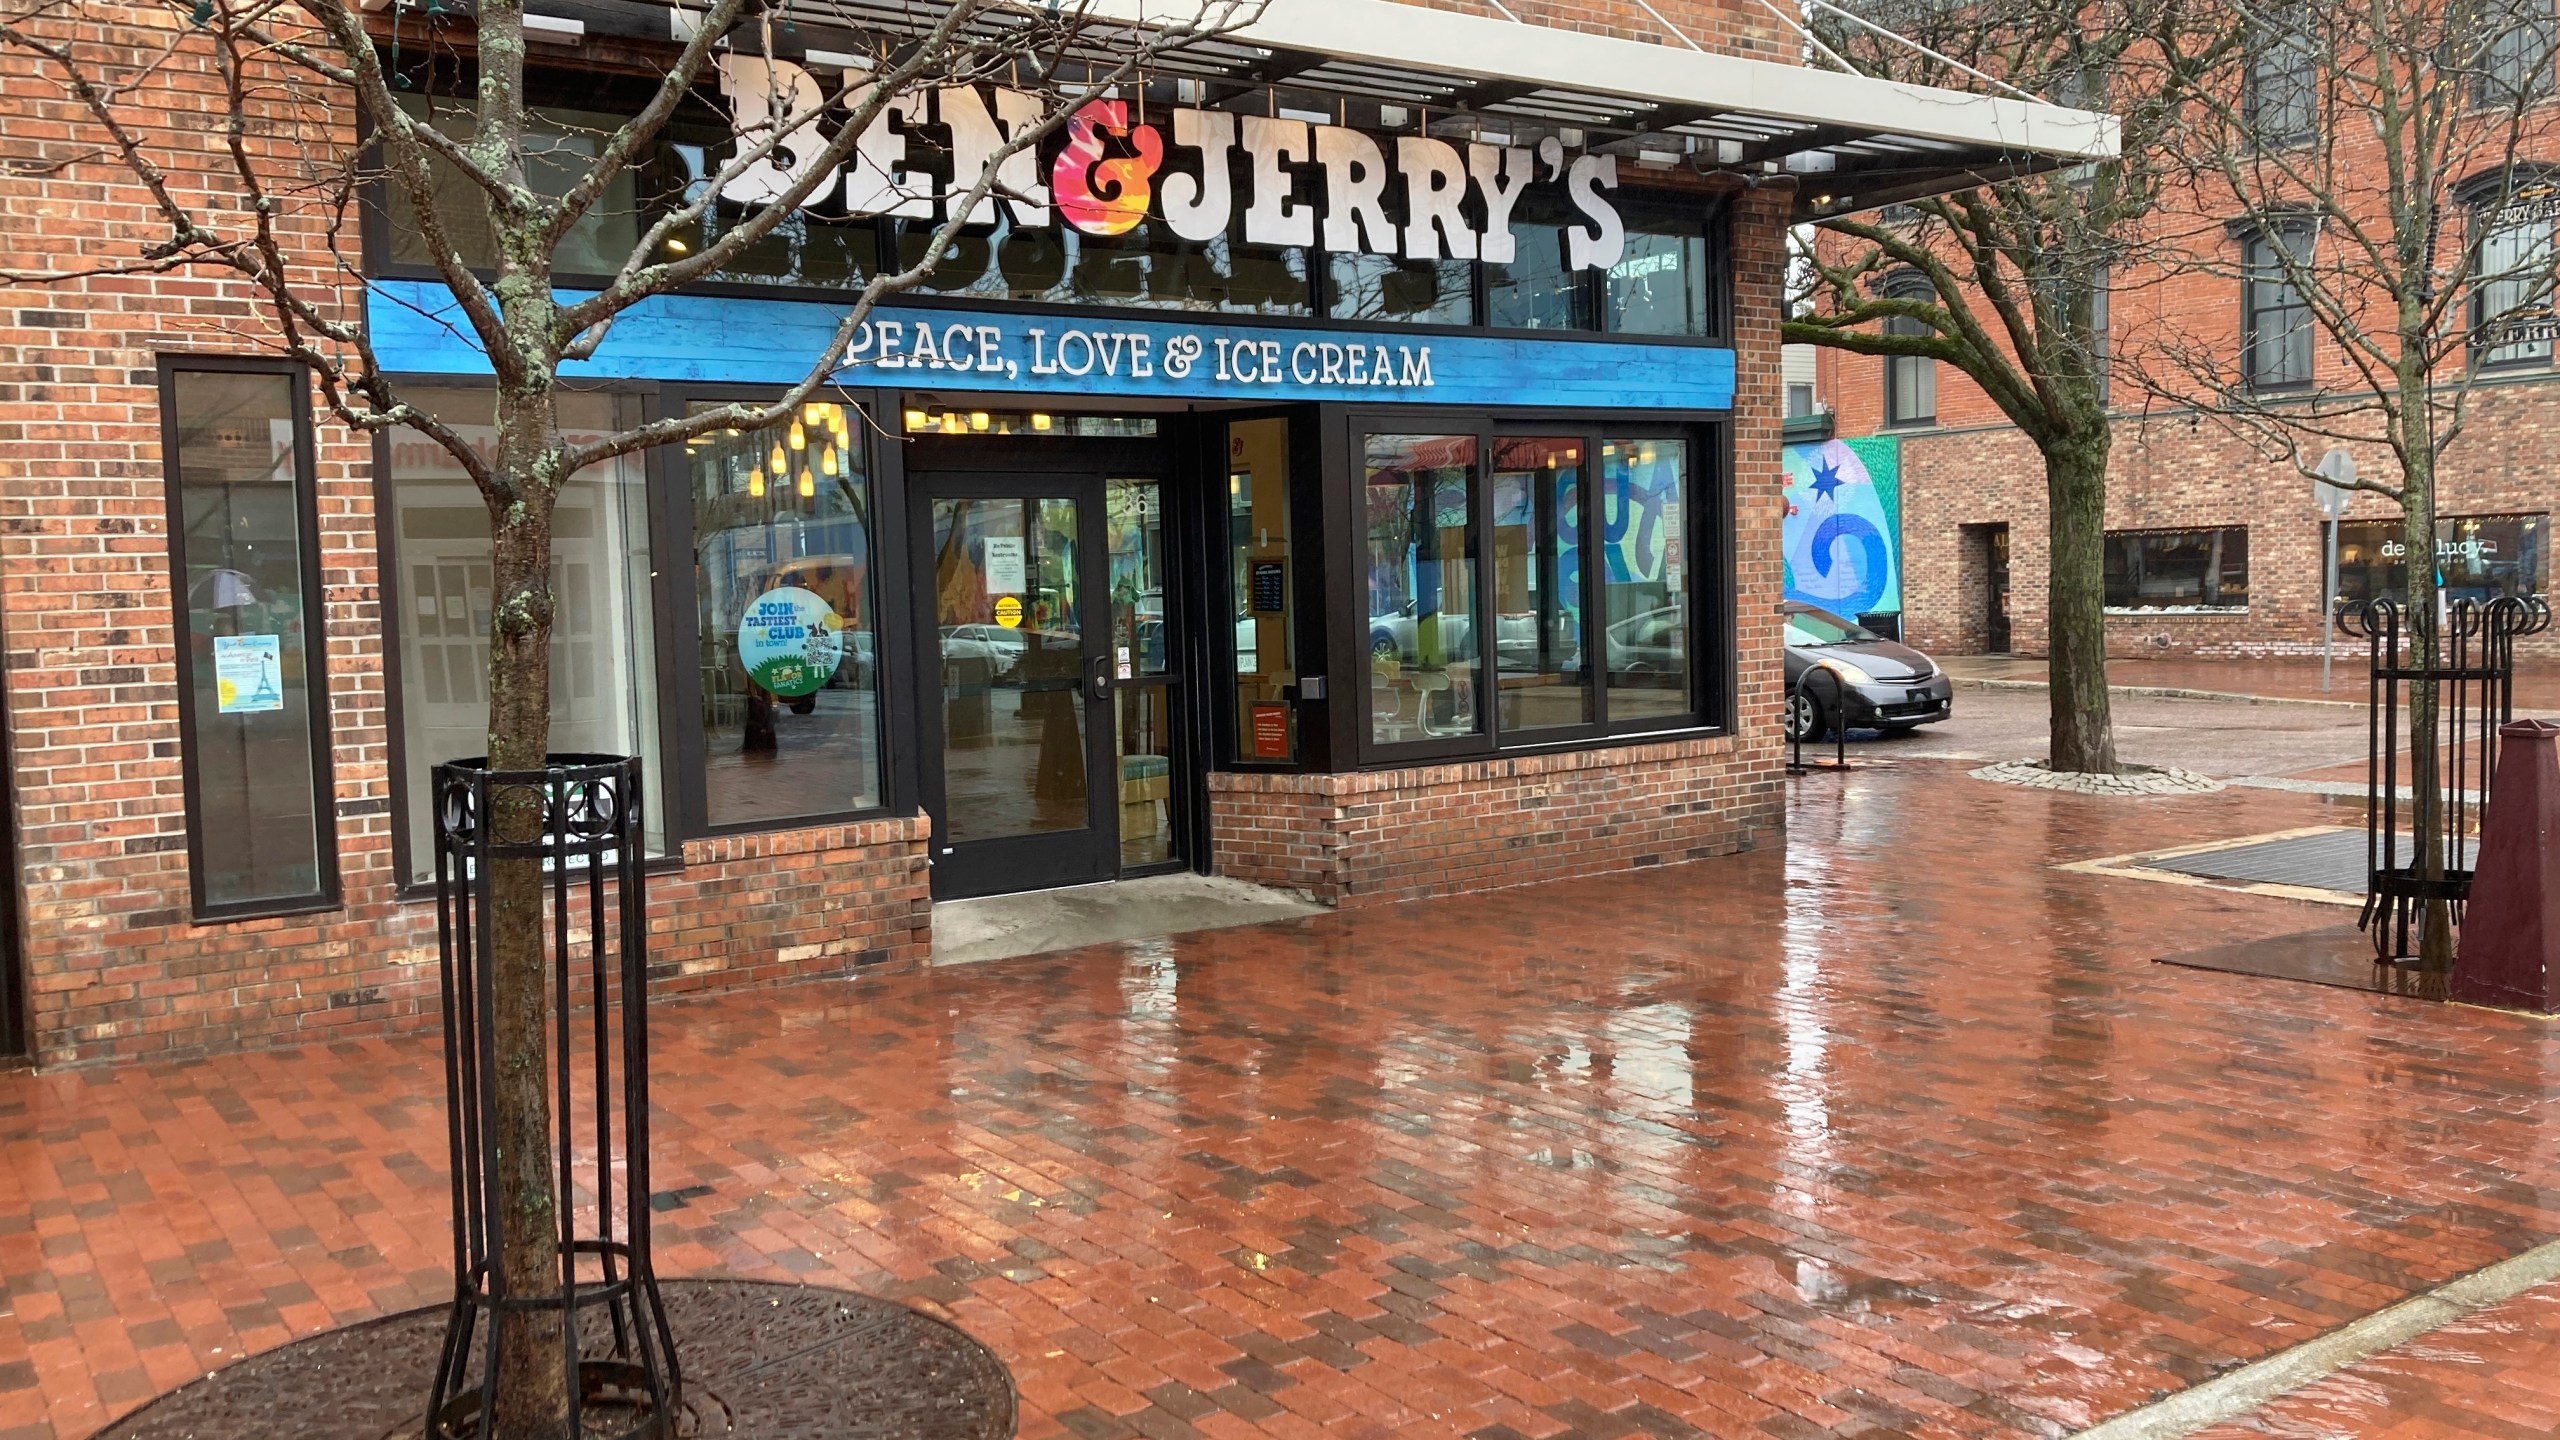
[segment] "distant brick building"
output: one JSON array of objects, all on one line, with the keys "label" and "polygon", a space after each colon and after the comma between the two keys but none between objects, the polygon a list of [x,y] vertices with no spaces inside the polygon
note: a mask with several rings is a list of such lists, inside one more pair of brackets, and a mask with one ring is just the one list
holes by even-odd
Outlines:
[{"label": "distant brick building", "polygon": [[[2109,355],[2118,358],[2107,508],[2108,653],[2118,656],[2270,657],[2318,654],[2323,640],[2323,522],[2306,480],[2288,464],[2271,463],[2209,415],[2150,398],[2124,372],[2155,332],[2199,340],[2240,361],[2244,320],[2243,254],[2251,232],[2231,214],[2174,213],[2158,223],[2169,233],[2226,236],[2222,275],[2125,263],[2108,276]],[[1788,347],[1812,372],[1813,418],[1789,433],[1892,437],[1900,454],[1902,626],[1914,643],[1946,653],[2046,651],[2047,501],[2041,457],[1969,378],[1947,365],[1861,356],[1825,347]],[[2560,428],[2560,377],[2547,339],[2496,350],[2479,372],[2466,430],[2439,470],[2438,565],[2453,595],[2550,594],[2560,478],[2547,442]],[[2359,493],[2341,526],[2340,598],[2397,592],[2401,511],[2385,497]],[[2316,331],[2286,387],[2356,393],[2348,358]],[[2546,176],[2560,160],[2560,111],[2547,106],[2518,128],[2525,140],[2513,174]],[[2548,267],[2552,250],[2550,210],[2541,206],[2532,220],[2495,222],[2498,241]],[[2489,200],[2481,199],[2444,244],[2480,244]],[[2388,477],[2394,468],[2386,451],[2350,448],[2365,475]],[[2527,654],[2560,655],[2560,633],[2525,641]],[[2469,178],[2453,195],[2492,194],[2491,174]],[[2336,151],[2347,166],[2370,154],[2348,137]]]},{"label": "distant brick building", "polygon": [[[564,490],[558,526],[555,747],[641,754],[650,780],[652,972],[671,990],[922,963],[935,899],[1185,867],[1242,875],[1345,905],[1681,860],[1753,846],[1779,823],[1779,302],[1793,154],[1925,132],[1947,178],[1988,162],[2011,102],[1912,93],[1848,77],[1772,80],[1796,49],[1748,0],[1401,10],[1373,0],[1285,0],[1250,38],[1146,82],[1156,118],[1203,102],[1381,151],[1602,157],[1615,240],[1526,208],[1509,265],[1245,243],[1208,260],[1147,220],[1108,252],[1020,211],[875,325],[869,363],[782,434],[723,437],[582,473]],[[485,511],[458,463],[410,433],[368,443],[328,420],[302,371],[274,357],[255,295],[210,271],[10,289],[0,335],[0,587],[11,808],[0,1041],[52,1063],[332,1039],[429,1022],[437,972],[425,768],[479,750],[489,597]],[[774,390],[845,279],[896,255],[909,229],[846,201],[724,283],[624,328],[562,401],[562,424],[603,430],[712,397]],[[0,59],[0,203],[19,269],[74,268],[164,235],[137,185],[97,157],[59,78],[17,53]],[[417,400],[463,428],[488,426],[486,363],[447,326],[397,199],[363,207],[360,286],[333,278],[310,215],[288,219],[286,243]],[[566,131],[626,113],[681,29],[659,5],[564,4],[536,58],[535,101]],[[204,57],[179,44],[176,101],[145,122],[189,195],[223,193]],[[779,60],[811,71],[868,52],[885,8],[803,5]],[[62,11],[82,55],[112,66],[185,22],[165,7]],[[279,150],[328,155],[354,143],[353,106],[327,96],[272,121]],[[421,28],[469,18],[405,5],[376,13],[385,56],[426,65]],[[687,147],[716,155],[731,137],[705,109],[648,180],[673,194]],[[631,244],[627,212],[563,243],[600,261]],[[2099,143],[2093,118],[2048,109],[2038,123]]]}]

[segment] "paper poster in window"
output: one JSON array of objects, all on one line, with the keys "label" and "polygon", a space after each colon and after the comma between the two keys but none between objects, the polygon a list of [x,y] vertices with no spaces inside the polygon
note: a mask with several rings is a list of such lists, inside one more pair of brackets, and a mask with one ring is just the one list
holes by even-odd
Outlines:
[{"label": "paper poster in window", "polygon": [[281,637],[270,634],[213,636],[213,654],[219,714],[278,712],[285,707],[281,686]]},{"label": "paper poster in window", "polygon": [[991,595],[1021,595],[1027,592],[1025,541],[1022,536],[989,535],[983,539],[983,562],[986,592]]}]

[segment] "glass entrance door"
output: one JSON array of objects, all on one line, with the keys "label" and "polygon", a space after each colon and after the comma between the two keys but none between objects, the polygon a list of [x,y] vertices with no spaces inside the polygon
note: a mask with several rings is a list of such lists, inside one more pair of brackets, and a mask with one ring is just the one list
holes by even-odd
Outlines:
[{"label": "glass entrance door", "polygon": [[929,480],[920,521],[927,550],[917,571],[933,585],[926,653],[935,659],[941,694],[927,717],[938,721],[938,764],[927,777],[927,806],[935,822],[933,892],[954,898],[1108,879],[1117,873],[1111,654],[1104,560],[1106,546],[1102,486],[1092,478],[1055,474],[1014,476],[936,475]]}]

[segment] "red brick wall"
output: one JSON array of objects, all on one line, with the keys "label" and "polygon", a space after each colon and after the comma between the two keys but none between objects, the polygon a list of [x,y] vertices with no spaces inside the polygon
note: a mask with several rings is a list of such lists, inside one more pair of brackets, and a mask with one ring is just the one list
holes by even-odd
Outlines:
[{"label": "red brick wall", "polygon": [[[2305,481],[2287,466],[2267,462],[2213,424],[2178,416],[2117,421],[2105,524],[2112,530],[2246,526],[2249,545],[2249,605],[2245,614],[2111,614],[2107,622],[2109,652],[2121,656],[2257,657],[2317,655],[2321,646],[2324,530]],[[1980,650],[1983,582],[1975,527],[2006,521],[2011,528],[2013,652],[2040,655],[2046,646],[2046,500],[2041,458],[2023,435],[2005,428],[1905,435],[1901,443],[1905,632],[1920,648],[1960,654]],[[2489,384],[2476,393],[2470,428],[2449,452],[2441,478],[2440,515],[2551,513],[2560,507],[2560,492],[2543,459],[2560,439],[2560,377],[2538,377],[2530,382]],[[2379,496],[2362,495],[2348,511],[2348,519],[2398,520],[2398,507]],[[2537,658],[2560,657],[2560,634],[2522,641],[2520,653]],[[2384,466],[2381,455],[2359,455],[2361,466]]]},{"label": "red brick wall", "polygon": [[1223,875],[1301,892],[1322,903],[1347,908],[1695,860],[1747,850],[1777,832],[1782,796],[1774,746],[1731,737],[1344,774],[1214,774],[1210,776],[1213,865]]}]

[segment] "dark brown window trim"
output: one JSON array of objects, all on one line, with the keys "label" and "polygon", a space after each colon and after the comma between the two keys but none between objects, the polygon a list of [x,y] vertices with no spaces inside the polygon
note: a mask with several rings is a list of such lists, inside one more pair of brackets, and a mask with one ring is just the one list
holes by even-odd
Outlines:
[{"label": "dark brown window trim", "polygon": [[[172,648],[178,691],[178,717],[191,921],[199,925],[336,911],[343,903],[337,841],[322,541],[317,504],[317,470],[307,370],[296,362],[267,358],[179,353],[158,355],[156,385],[160,410],[164,502],[169,523],[167,556],[171,581]],[[312,767],[315,856],[319,887],[315,893],[217,904],[206,900],[199,745],[194,712],[195,671],[191,631],[175,387],[180,372],[272,375],[288,379],[294,428],[298,524],[305,542],[298,547],[303,590],[304,662]]]}]

